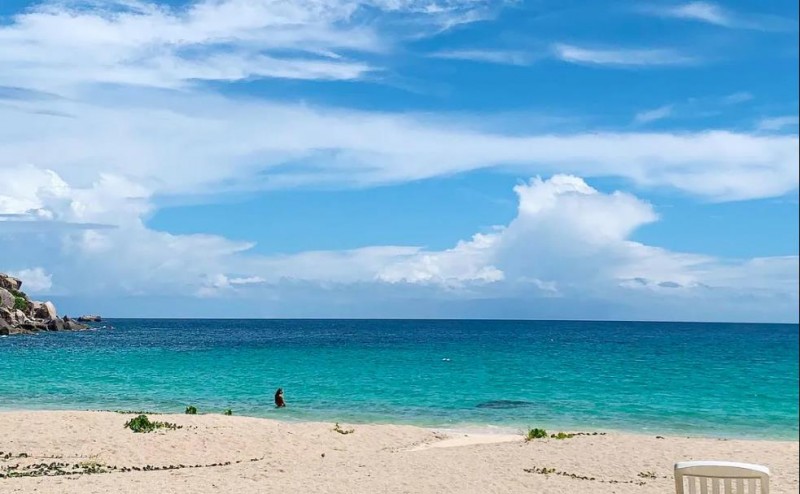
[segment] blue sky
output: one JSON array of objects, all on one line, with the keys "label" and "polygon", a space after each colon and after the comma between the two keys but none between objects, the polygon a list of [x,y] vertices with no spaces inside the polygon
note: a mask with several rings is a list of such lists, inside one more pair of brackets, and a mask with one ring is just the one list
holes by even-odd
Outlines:
[{"label": "blue sky", "polygon": [[798,7],[796,2],[586,2],[433,0],[213,0],[173,2],[96,0],[86,1],[4,2],[0,7],[0,238],[4,248],[0,269],[19,275],[33,296],[55,299],[62,312],[103,312],[110,316],[243,317],[480,317],[798,321]]}]

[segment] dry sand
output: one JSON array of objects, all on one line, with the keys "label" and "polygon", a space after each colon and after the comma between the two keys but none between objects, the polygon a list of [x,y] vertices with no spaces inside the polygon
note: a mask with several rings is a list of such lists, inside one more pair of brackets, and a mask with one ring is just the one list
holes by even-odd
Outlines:
[{"label": "dry sand", "polygon": [[[582,436],[562,440],[548,439],[525,442],[520,436],[453,433],[397,425],[342,425],[342,430],[355,429],[350,435],[334,431],[331,423],[292,423],[253,418],[216,415],[150,415],[151,419],[178,423],[183,429],[134,434],[122,425],[133,416],[109,412],[0,412],[0,475],[41,471],[54,472],[57,466],[66,471],[111,470],[106,473],[0,478],[0,492],[77,493],[432,493],[674,493],[672,469],[676,460],[715,459],[760,463],[772,469],[772,493],[798,493],[798,442],[756,441],[647,436],[616,433]],[[542,474],[535,469],[555,469],[556,473]]]}]

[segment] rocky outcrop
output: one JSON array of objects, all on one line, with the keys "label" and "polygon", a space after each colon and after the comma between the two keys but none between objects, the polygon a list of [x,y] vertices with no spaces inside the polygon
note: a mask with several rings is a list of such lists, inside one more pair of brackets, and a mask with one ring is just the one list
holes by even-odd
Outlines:
[{"label": "rocky outcrop", "polygon": [[13,309],[15,302],[15,296],[11,292],[4,288],[0,288],[0,308]]},{"label": "rocky outcrop", "polygon": [[57,319],[57,312],[54,305],[49,301],[44,302],[32,302],[32,314],[35,318],[47,320]]},{"label": "rocky outcrop", "polygon": [[30,300],[26,294],[20,290],[22,286],[22,281],[5,274],[0,273],[0,335],[29,334],[42,331],[78,330],[87,329],[88,326],[67,317],[59,318],[54,304],[49,301],[42,302]]},{"label": "rocky outcrop", "polygon": [[22,284],[21,280],[2,273],[0,273],[0,287],[9,291],[13,293],[15,291],[19,291]]},{"label": "rocky outcrop", "polygon": [[76,319],[80,322],[101,322],[102,320],[101,316],[97,315],[83,315],[79,317]]}]

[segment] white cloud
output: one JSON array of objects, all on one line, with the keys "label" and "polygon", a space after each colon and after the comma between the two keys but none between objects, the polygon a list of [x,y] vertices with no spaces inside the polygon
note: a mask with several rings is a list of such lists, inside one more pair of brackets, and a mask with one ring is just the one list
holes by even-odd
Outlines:
[{"label": "white cloud", "polygon": [[638,113],[634,116],[634,122],[640,124],[650,123],[651,122],[664,119],[672,115],[673,111],[673,105],[665,105],[660,107]]},{"label": "white cloud", "polygon": [[734,105],[752,100],[754,97],[750,92],[739,91],[725,96],[721,98],[721,103],[727,105]]},{"label": "white cloud", "polygon": [[[349,309],[348,315],[375,314],[366,309],[378,304],[420,297],[446,305],[485,300],[512,300],[517,308],[556,298],[577,308],[582,314],[595,304],[616,308],[617,317],[648,317],[633,310],[639,305],[672,308],[667,318],[721,319],[731,312],[744,319],[787,320],[797,313],[797,257],[727,260],[700,255],[673,252],[629,240],[635,229],[658,220],[651,205],[625,192],[601,193],[576,176],[558,175],[548,180],[535,179],[514,188],[519,198],[518,215],[512,222],[455,244],[451,249],[431,251],[412,246],[378,246],[342,251],[322,251],[270,257],[251,252],[252,244],[209,235],[175,235],[148,229],[141,221],[148,208],[122,201],[114,204],[117,229],[84,231],[53,230],[32,243],[29,236],[0,232],[7,255],[24,263],[40,262],[52,280],[52,294],[140,299],[156,293],[161,300],[190,295],[204,298],[235,297],[242,300],[260,300],[259,305],[280,311],[293,307],[293,314],[326,315],[323,308],[364,305],[364,311]],[[115,181],[109,179],[86,189],[62,188],[64,201],[48,203],[54,217],[99,221],[107,217],[105,209],[73,208],[76,199],[91,205],[91,197],[109,193]],[[44,184],[51,182],[50,174],[39,175]],[[573,314],[561,305],[561,318]],[[637,302],[626,308],[618,305],[628,300]]]},{"label": "white cloud", "polygon": [[265,279],[258,276],[250,276],[248,277],[244,277],[232,278],[228,280],[231,285],[248,285],[265,283],[266,281]]},{"label": "white cloud", "polygon": [[[105,202],[123,201],[145,205],[148,195],[178,195],[314,185],[355,186],[401,182],[488,168],[514,169],[516,173],[573,173],[588,177],[605,176],[624,177],[641,186],[668,186],[712,200],[733,200],[781,195],[797,188],[797,137],[740,133],[718,130],[690,133],[512,133],[467,125],[462,115],[431,117],[356,111],[217,96],[204,87],[163,90],[136,86],[170,87],[191,85],[198,74],[183,73],[182,64],[194,64],[207,71],[222,57],[247,57],[222,64],[239,74],[222,79],[259,76],[257,59],[283,57],[280,64],[268,64],[272,69],[306,61],[309,52],[342,71],[353,53],[371,53],[392,44],[365,19],[371,9],[442,25],[446,17],[486,11],[488,3],[470,0],[438,2],[416,0],[357,2],[207,0],[172,9],[142,2],[52,3],[20,15],[0,29],[0,84],[22,85],[9,94],[13,104],[0,105],[0,173],[29,164],[40,170],[51,170],[75,187],[89,188],[103,180],[119,180],[108,187],[126,191],[122,196],[108,195],[92,204],[76,199],[75,207],[103,208]],[[669,63],[661,50],[595,51],[559,44],[560,54],[568,60],[627,65]],[[35,190],[22,183],[23,192],[13,194],[14,207],[4,205],[5,210],[26,215]],[[292,77],[327,77],[306,66]],[[164,65],[150,63],[164,53],[181,60]],[[50,201],[58,201],[58,184],[49,184]],[[476,115],[473,121],[485,126],[488,115]],[[123,86],[108,87],[108,74]],[[0,203],[11,197],[0,189]]]},{"label": "white cloud", "polygon": [[689,118],[699,118],[719,115],[723,112],[732,112],[731,107],[753,100],[754,96],[750,92],[740,91],[721,96],[692,97],[680,102],[667,104],[648,110],[637,113],[632,120],[634,124],[644,124],[670,117]]},{"label": "white cloud", "polygon": [[378,272],[376,278],[381,281],[392,283],[412,283],[433,284],[451,288],[460,288],[473,283],[490,283],[503,281],[505,277],[504,273],[490,263],[491,253],[495,246],[497,238],[496,234],[476,234],[468,241],[459,242],[454,248],[440,252],[415,252],[406,258],[387,265]]},{"label": "white cloud", "polygon": [[[716,130],[693,132],[518,132],[499,131],[476,114],[471,125],[462,115],[392,114],[219,96],[197,81],[229,81],[265,77],[354,80],[380,69],[380,58],[397,43],[492,16],[488,1],[295,1],[206,0],[175,9],[137,1],[48,3],[0,25],[0,200],[0,236],[5,254],[0,271],[32,267],[31,283],[56,296],[114,297],[118,300],[201,296],[205,308],[209,297],[239,297],[243,300],[293,302],[298,311],[331,301],[347,306],[381,302],[380,296],[470,304],[483,300],[521,300],[524,307],[544,296],[580,305],[599,300],[610,306],[628,298],[658,296],[717,318],[733,297],[753,292],[754,301],[733,306],[747,317],[767,310],[784,317],[798,300],[790,288],[796,257],[732,262],[667,251],[629,241],[632,230],[657,218],[648,204],[626,193],[602,194],[572,175],[517,186],[520,206],[516,220],[491,232],[478,233],[441,252],[410,246],[376,246],[344,251],[314,251],[285,256],[254,255],[251,244],[214,235],[179,235],[152,230],[145,224],[158,198],[310,186],[356,187],[410,181],[498,167],[521,175],[569,173],[587,177],[620,177],[639,187],[670,187],[707,200],[733,200],[779,196],[798,189],[798,136]],[[691,60],[669,50],[597,50],[558,44],[555,54],[568,62],[626,66],[683,64]],[[515,58],[475,52],[463,54],[511,64]]]},{"label": "white cloud", "polygon": [[796,21],[776,16],[751,13],[741,14],[734,12],[715,3],[702,1],[691,2],[664,7],[651,7],[643,10],[646,12],[662,16],[697,21],[728,28],[760,30],[765,31],[788,31],[796,29],[797,25]]},{"label": "white cloud", "polygon": [[23,285],[22,287],[24,291],[32,294],[43,293],[47,292],[52,286],[52,276],[46,273],[44,269],[40,267],[25,269],[17,271],[11,271],[7,273],[13,277],[17,278],[22,281]]},{"label": "white cloud", "polygon": [[663,11],[665,15],[669,15],[681,18],[698,20],[722,26],[730,27],[733,22],[728,13],[719,6],[715,4],[707,2],[691,2],[684,4],[678,5],[668,8]]},{"label": "white cloud", "polygon": [[[355,186],[401,182],[501,166],[521,174],[569,172],[588,177],[624,177],[643,187],[668,186],[715,201],[779,196],[798,188],[798,140],[796,136],[714,131],[687,133],[651,133],[629,132],[538,134],[506,134],[469,125],[459,116],[438,115],[435,121],[424,116],[384,114],[249,100],[235,100],[192,92],[164,94],[115,90],[92,92],[97,101],[90,104],[73,100],[29,101],[12,108],[0,106],[0,173],[16,174],[21,162],[52,170],[75,186],[86,187],[111,175],[121,182],[109,185],[132,195],[122,199],[110,193],[103,201],[137,201],[148,194],[175,195],[316,185]],[[22,184],[16,201],[30,201],[31,187]],[[42,107],[71,115],[70,119],[37,112]],[[12,213],[33,207],[18,205]]]},{"label": "white cloud", "polygon": [[535,58],[532,54],[520,51],[498,50],[472,49],[474,50],[444,50],[430,54],[431,57],[444,59],[465,60],[479,62],[501,64],[525,66],[533,62]]},{"label": "white cloud", "polygon": [[796,127],[800,122],[800,118],[795,115],[788,115],[786,116],[772,117],[761,119],[757,125],[758,130],[765,131],[780,131],[788,127]]},{"label": "white cloud", "polygon": [[671,49],[651,48],[642,49],[618,48],[595,48],[581,47],[563,43],[553,45],[553,52],[556,57],[566,62],[582,64],[630,67],[664,66],[677,65],[687,65],[696,63],[700,60],[695,57],[682,54]]},{"label": "white cloud", "polygon": [[[231,81],[268,77],[277,78],[347,80],[360,78],[379,68],[364,58],[387,50],[406,35],[391,27],[395,19],[415,28],[415,35],[430,33],[458,24],[476,21],[490,9],[488,2],[472,0],[437,2],[425,0],[395,1],[369,0],[295,0],[291,2],[276,0],[199,0],[182,7],[168,7],[140,0],[113,0],[103,2],[51,1],[14,16],[12,23],[0,25],[0,85],[48,90],[66,91],[80,83],[113,83],[165,88],[187,87],[198,81]],[[383,12],[380,22],[370,17],[370,10]]]}]

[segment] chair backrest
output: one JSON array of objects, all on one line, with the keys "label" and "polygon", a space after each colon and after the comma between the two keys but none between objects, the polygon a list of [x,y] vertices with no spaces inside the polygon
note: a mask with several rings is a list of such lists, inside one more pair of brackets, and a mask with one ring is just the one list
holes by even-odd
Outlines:
[{"label": "chair backrest", "polygon": [[769,469],[764,466],[752,464],[722,461],[691,461],[676,463],[674,470],[676,494],[769,494]]}]

